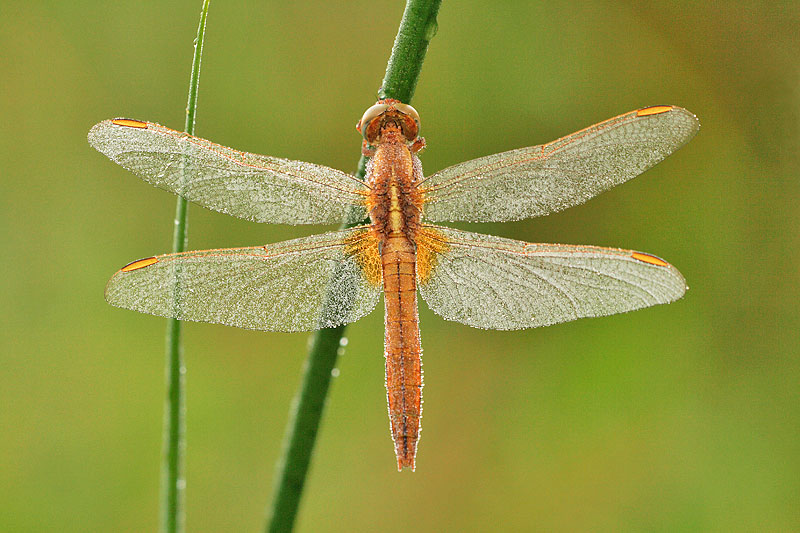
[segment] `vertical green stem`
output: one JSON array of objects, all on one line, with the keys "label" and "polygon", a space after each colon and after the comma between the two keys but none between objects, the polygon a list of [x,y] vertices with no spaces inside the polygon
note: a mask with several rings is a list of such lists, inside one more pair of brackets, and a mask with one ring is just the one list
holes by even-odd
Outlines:
[{"label": "vertical green stem", "polygon": [[[166,341],[167,375],[167,393],[165,405],[163,453],[161,475],[161,511],[160,530],[164,533],[175,533],[184,531],[185,526],[184,501],[185,482],[184,473],[185,431],[185,371],[181,338],[181,322],[176,319],[169,319],[167,323]],[[207,14],[210,0],[204,0],[202,7],[196,40],[191,73],[184,131],[190,134],[194,133],[195,119],[199,82],[199,77]],[[178,196],[174,224],[172,253],[185,252],[187,241],[187,200]]]},{"label": "vertical green stem", "polygon": [[388,63],[385,76],[378,94],[379,98],[392,98],[397,99],[408,104],[413,96],[430,40],[434,37],[438,29],[438,25],[436,17],[442,0],[408,0]]},{"label": "vertical green stem", "polygon": [[[272,533],[291,531],[294,525],[331,379],[345,327],[321,329],[313,335],[303,374],[301,386],[293,402],[285,435],[283,451],[277,469],[272,502],[265,531]],[[428,45],[437,28],[436,18],[441,0],[408,0],[388,64],[386,74],[379,94],[379,98],[393,98],[409,103],[414,92]],[[365,174],[365,159],[362,155],[356,176],[363,179]]]}]

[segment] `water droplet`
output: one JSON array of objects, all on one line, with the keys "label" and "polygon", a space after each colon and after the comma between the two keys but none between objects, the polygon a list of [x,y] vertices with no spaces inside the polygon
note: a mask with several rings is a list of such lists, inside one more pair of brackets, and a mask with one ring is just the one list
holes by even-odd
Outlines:
[{"label": "water droplet", "polygon": [[337,378],[335,377],[339,377],[340,373],[339,369],[337,368],[333,368],[331,372],[332,377]]},{"label": "water droplet", "polygon": [[339,342],[340,346],[347,346],[349,341],[347,337],[342,337]]}]

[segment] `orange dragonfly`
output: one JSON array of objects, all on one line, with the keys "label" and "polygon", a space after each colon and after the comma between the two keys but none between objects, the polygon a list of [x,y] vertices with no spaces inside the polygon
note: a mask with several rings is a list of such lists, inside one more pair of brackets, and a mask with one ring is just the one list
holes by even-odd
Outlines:
[{"label": "orange dragonfly", "polygon": [[93,127],[88,136],[92,146],[145,181],[205,207],[256,222],[300,224],[370,221],[356,227],[263,246],[185,252],[139,259],[122,268],[109,280],[104,297],[113,305],[155,315],[269,331],[306,331],[350,323],[373,311],[380,294],[384,293],[386,381],[390,423],[399,470],[414,466],[420,430],[422,376],[416,290],[437,315],[474,327],[507,330],[544,326],[579,318],[609,315],[673,301],[685,294],[686,282],[676,268],[656,256],[641,252],[601,247],[529,243],[432,225],[427,222],[462,221],[509,221],[544,215],[577,205],[645,171],[687,142],[700,128],[696,116],[677,106],[654,106],[626,113],[544,145],[517,149],[464,162],[424,177],[417,153],[424,147],[418,114],[411,106],[387,98],[370,107],[356,126],[363,136],[363,153],[370,157],[365,182],[341,171],[319,165],[241,152],[155,124],[131,119],[106,120]]}]

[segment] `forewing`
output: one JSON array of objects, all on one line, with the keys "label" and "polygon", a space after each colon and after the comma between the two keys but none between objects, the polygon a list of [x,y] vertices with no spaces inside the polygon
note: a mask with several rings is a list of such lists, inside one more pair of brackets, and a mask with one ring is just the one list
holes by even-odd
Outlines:
[{"label": "forewing", "polygon": [[113,305],[145,313],[185,320],[219,323],[248,329],[276,331],[306,331],[349,323],[369,313],[374,307],[381,290],[381,283],[377,242],[365,227],[361,227],[258,247],[197,251],[158,256],[137,261],[118,271],[110,280],[106,288],[106,300]]},{"label": "forewing", "polygon": [[241,152],[152,123],[125,119],[102,121],[90,130],[88,138],[91,145],[112,160],[152,185],[177,194],[204,207],[256,222],[297,224],[314,223],[339,223],[347,217],[348,222],[362,221],[366,214],[364,204],[367,187],[359,180],[341,171],[315,164]]},{"label": "forewing", "polygon": [[674,301],[686,292],[685,280],[677,269],[657,257],[640,252],[600,247],[529,243],[439,227],[425,226],[418,241],[418,254],[430,266],[419,269],[419,289],[423,298],[432,310],[446,319],[476,327],[505,330],[544,326],[579,318],[609,315]]},{"label": "forewing", "polygon": [[544,145],[518,149],[476,159],[450,167],[432,175],[421,183],[425,200],[423,218],[432,221],[509,221],[544,215],[583,203],[594,196],[636,176],[662,160],[692,138],[699,128],[698,118],[684,109],[671,106],[658,106],[631,112],[608,120]]}]

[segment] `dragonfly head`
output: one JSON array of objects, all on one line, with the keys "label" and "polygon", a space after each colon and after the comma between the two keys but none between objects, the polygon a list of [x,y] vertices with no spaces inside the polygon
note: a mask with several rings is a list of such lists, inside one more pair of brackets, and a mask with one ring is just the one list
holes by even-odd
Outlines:
[{"label": "dragonfly head", "polygon": [[394,99],[382,99],[368,109],[355,127],[369,144],[374,144],[385,127],[392,125],[400,129],[404,137],[409,141],[415,141],[418,135],[420,123],[419,115],[413,107]]}]

